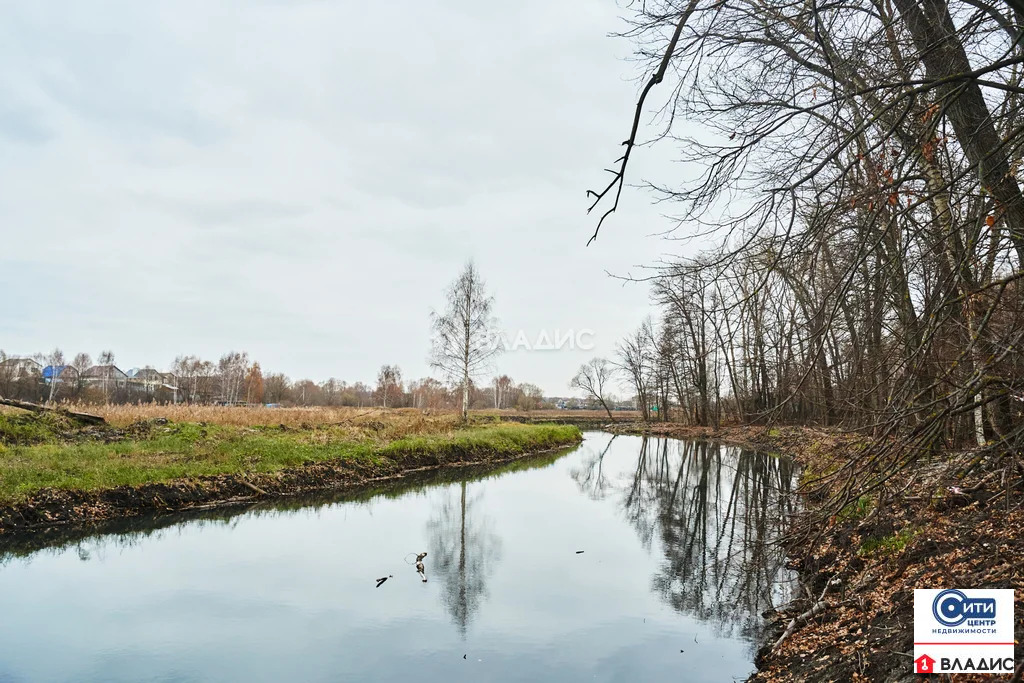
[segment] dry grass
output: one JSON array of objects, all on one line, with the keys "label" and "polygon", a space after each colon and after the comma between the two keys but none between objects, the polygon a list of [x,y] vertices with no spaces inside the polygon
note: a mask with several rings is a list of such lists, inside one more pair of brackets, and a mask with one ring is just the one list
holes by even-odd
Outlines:
[{"label": "dry grass", "polygon": [[[608,414],[603,410],[565,410],[553,409],[535,410],[528,412],[511,409],[496,410],[492,409],[472,411],[471,415],[492,416],[516,416],[523,417],[528,416],[537,420],[551,419],[562,420],[580,419],[585,420],[599,420],[608,421]],[[612,411],[615,421],[622,422],[640,420],[640,413],[636,411]]]},{"label": "dry grass", "polygon": [[[124,427],[140,421],[163,418],[173,421],[244,427],[271,426],[283,425],[295,428],[308,428],[328,426],[350,427],[362,432],[368,425],[371,431],[380,431],[383,423],[397,436],[453,429],[458,426],[459,416],[457,410],[425,412],[413,408],[385,409],[374,407],[359,408],[345,407],[332,408],[320,407],[267,408],[262,406],[240,407],[182,404],[174,405],[142,404],[114,405],[91,404],[66,404],[70,410],[100,415],[115,427]],[[472,412],[471,417],[483,419],[506,416],[529,416],[535,419],[608,419],[605,411],[567,410],[536,410],[529,413],[512,410],[483,410]],[[638,414],[631,411],[614,412],[617,421],[637,419]]]},{"label": "dry grass", "polygon": [[141,421],[162,417],[172,421],[243,427],[272,426],[284,425],[293,428],[311,428],[329,426],[352,426],[358,428],[366,426],[379,430],[382,422],[406,433],[434,432],[457,426],[459,416],[455,413],[426,414],[414,409],[296,407],[292,408],[238,407],[185,404],[171,405],[146,404],[111,405],[70,404],[65,406],[71,410],[95,414],[103,417],[112,425],[122,427]]}]

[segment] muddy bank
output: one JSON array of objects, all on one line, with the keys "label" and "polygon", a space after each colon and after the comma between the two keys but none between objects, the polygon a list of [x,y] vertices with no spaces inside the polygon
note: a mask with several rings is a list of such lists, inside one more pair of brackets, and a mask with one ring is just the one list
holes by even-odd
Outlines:
[{"label": "muddy bank", "polygon": [[579,436],[553,447],[514,451],[454,444],[450,447],[428,453],[406,453],[392,457],[384,455],[371,459],[355,458],[313,462],[271,473],[234,474],[198,477],[184,480],[90,491],[83,490],[45,489],[35,492],[26,502],[0,507],[0,534],[41,530],[62,525],[85,524],[112,519],[241,505],[320,492],[362,488],[375,483],[396,480],[432,470],[497,465],[569,448],[580,442]]}]

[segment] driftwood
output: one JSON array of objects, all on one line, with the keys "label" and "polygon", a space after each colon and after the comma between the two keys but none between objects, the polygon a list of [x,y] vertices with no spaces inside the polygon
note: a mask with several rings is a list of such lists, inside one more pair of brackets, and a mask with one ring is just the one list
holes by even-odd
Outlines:
[{"label": "driftwood", "polygon": [[266,491],[247,481],[241,478],[240,483],[242,484],[255,492],[264,496],[268,496],[269,495]]},{"label": "driftwood", "polygon": [[53,407],[19,400],[0,397],[0,405],[5,405],[33,412],[54,412],[65,415],[80,422],[95,425],[106,424],[105,419],[101,416],[85,413],[74,412],[60,407]]},{"label": "driftwood", "polygon": [[781,636],[773,645],[771,649],[772,653],[777,652],[784,641],[796,631],[798,627],[806,623],[825,610],[826,606],[825,597],[829,589],[833,583],[834,579],[827,582],[823,591],[818,599],[809,610],[793,618]]}]

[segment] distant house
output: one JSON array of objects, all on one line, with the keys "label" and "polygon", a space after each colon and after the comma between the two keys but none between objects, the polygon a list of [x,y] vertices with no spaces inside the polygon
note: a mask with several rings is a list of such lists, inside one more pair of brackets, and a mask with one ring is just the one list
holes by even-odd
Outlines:
[{"label": "distant house", "polygon": [[128,371],[127,378],[131,384],[143,389],[152,394],[158,389],[162,389],[174,392],[177,392],[177,377],[172,373],[164,373],[148,366],[144,368],[134,368]]},{"label": "distant house", "polygon": [[49,383],[55,380],[62,383],[65,382],[69,383],[77,381],[80,373],[74,366],[66,365],[53,366],[51,365],[42,369],[42,377],[45,383]]},{"label": "distant house", "polygon": [[124,386],[127,384],[128,378],[126,374],[114,365],[95,365],[81,373],[81,379],[84,384],[91,385]]},{"label": "distant house", "polygon": [[8,358],[0,363],[0,370],[7,376],[13,379],[17,379],[24,376],[39,375],[42,370],[41,364],[30,358]]},{"label": "distant house", "polygon": [[147,367],[143,368],[134,368],[128,371],[127,376],[129,379],[139,383],[143,383],[155,385],[173,383],[177,380],[173,373],[163,373],[151,367]]},{"label": "distant house", "polygon": [[41,364],[30,358],[8,358],[0,362],[0,394],[9,398],[16,398],[29,401],[38,401],[46,393],[41,380]]}]

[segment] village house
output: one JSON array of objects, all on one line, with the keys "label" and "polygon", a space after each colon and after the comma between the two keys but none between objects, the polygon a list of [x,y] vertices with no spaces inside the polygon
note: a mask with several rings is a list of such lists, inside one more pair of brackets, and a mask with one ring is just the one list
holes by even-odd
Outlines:
[{"label": "village house", "polygon": [[84,385],[104,385],[109,387],[120,386],[126,386],[128,381],[127,375],[114,365],[94,365],[81,373],[81,379]]},{"label": "village house", "polygon": [[42,367],[40,363],[30,358],[19,358],[13,357],[3,360],[0,364],[0,369],[5,375],[12,379],[18,379],[24,376],[39,376],[42,371]]},{"label": "village house", "polygon": [[51,366],[43,367],[41,374],[43,381],[48,384],[54,381],[61,383],[73,383],[77,381],[80,373],[74,366],[68,365]]},{"label": "village house", "polygon": [[176,402],[177,394],[177,377],[172,373],[164,373],[148,366],[144,368],[134,368],[126,372],[129,384],[151,396],[155,395],[159,390],[171,392]]}]

